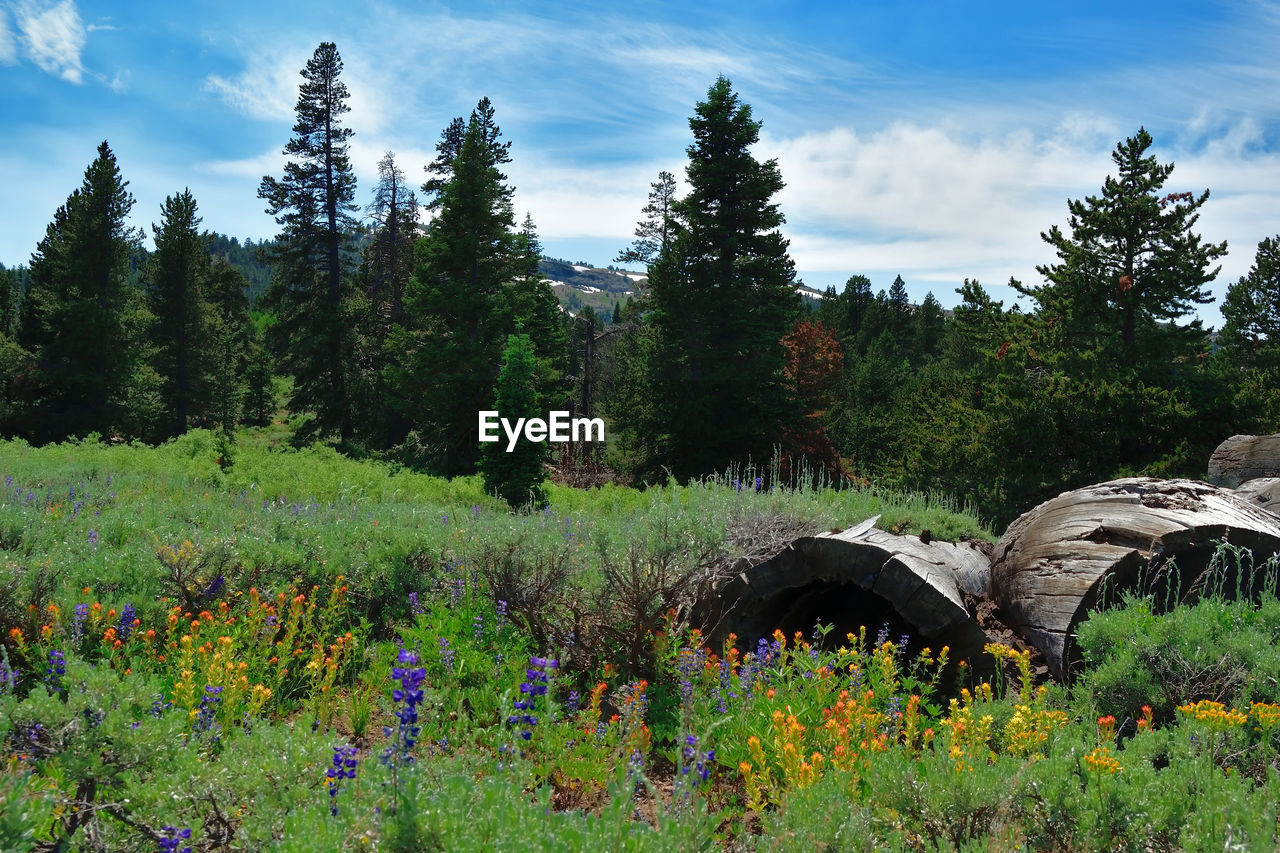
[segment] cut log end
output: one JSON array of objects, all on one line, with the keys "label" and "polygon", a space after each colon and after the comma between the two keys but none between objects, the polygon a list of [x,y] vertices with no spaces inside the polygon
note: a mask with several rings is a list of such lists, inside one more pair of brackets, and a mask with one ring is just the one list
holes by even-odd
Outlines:
[{"label": "cut log end", "polygon": [[1258,565],[1280,550],[1280,518],[1222,489],[1195,481],[1136,478],[1108,482],[1062,494],[1016,519],[996,547],[991,568],[991,587],[1003,620],[1029,642],[1043,649],[1051,674],[1064,681],[1080,663],[1074,640],[1077,628],[1090,612],[1132,589],[1151,595],[1158,610],[1214,591],[1230,595],[1257,594],[1266,578],[1250,569],[1227,564],[1212,573],[1206,572],[1221,540],[1250,551]]},{"label": "cut log end", "polygon": [[774,558],[746,570],[717,589],[718,597],[694,616],[716,646],[733,633],[748,651],[756,640],[780,629],[788,638],[798,632],[808,639],[817,624],[833,626],[828,636],[839,643],[866,630],[868,642],[883,630],[894,643],[905,640],[911,652],[929,645],[935,652],[947,644],[952,663],[965,659],[977,675],[993,671],[994,663],[982,648],[989,640],[965,605],[965,595],[986,597],[989,593],[989,558],[982,548],[972,543],[950,543],[888,533],[863,524],[843,531],[798,539]]}]

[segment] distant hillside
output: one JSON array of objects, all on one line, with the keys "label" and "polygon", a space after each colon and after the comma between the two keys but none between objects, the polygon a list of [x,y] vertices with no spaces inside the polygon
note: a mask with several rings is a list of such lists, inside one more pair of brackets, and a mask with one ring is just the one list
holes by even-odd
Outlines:
[{"label": "distant hillside", "polygon": [[[583,263],[571,263],[560,259],[542,258],[538,269],[549,282],[565,310],[575,314],[585,306],[590,306],[598,315],[611,316],[614,303],[626,300],[645,288],[648,279],[644,274],[589,266]],[[810,308],[815,308],[823,295],[822,291],[797,283],[796,291]]]},{"label": "distant hillside", "polygon": [[211,255],[225,257],[231,265],[243,275],[249,283],[247,294],[251,306],[266,291],[271,275],[271,268],[257,259],[260,248],[270,245],[270,241],[263,241],[256,243],[250,238],[241,243],[237,238],[211,232],[206,235],[210,238],[209,250]]},{"label": "distant hillside", "polygon": [[647,281],[647,277],[639,273],[625,273],[556,259],[544,258],[539,262],[539,271],[550,284],[564,310],[576,316],[583,308],[589,306],[607,322],[612,315],[614,305],[635,296]]}]

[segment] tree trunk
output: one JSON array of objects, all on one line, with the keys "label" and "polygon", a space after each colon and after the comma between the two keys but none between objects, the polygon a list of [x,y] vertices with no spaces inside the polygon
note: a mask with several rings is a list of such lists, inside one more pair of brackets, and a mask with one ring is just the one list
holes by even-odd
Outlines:
[{"label": "tree trunk", "polygon": [[716,598],[694,613],[694,622],[705,626],[714,649],[732,632],[750,649],[758,638],[770,636],[777,628],[789,637],[798,631],[809,638],[816,623],[834,625],[833,638],[841,640],[865,627],[870,638],[887,625],[889,638],[896,643],[905,635],[915,649],[928,645],[936,652],[948,644],[952,663],[967,659],[976,674],[993,672],[993,661],[982,649],[990,640],[965,606],[964,595],[986,597],[989,584],[989,559],[976,543],[924,542],[914,536],[896,535],[873,528],[874,519],[847,530],[798,539],[775,557],[748,568],[718,587]]},{"label": "tree trunk", "polygon": [[1116,593],[1129,589],[1151,594],[1157,611],[1193,600],[1210,589],[1229,595],[1257,594],[1265,578],[1231,564],[1206,573],[1220,539],[1252,551],[1255,567],[1280,550],[1280,518],[1216,487],[1195,481],[1136,478],[1113,481],[1058,495],[1015,520],[997,546],[991,562],[991,587],[1003,622],[1044,653],[1052,675],[1064,682],[1080,661],[1074,644],[1075,630],[1091,610],[1114,599]]},{"label": "tree trunk", "polygon": [[1207,478],[1210,483],[1228,488],[1236,488],[1251,479],[1280,476],[1280,435],[1255,436],[1235,435],[1222,442],[1212,454],[1208,464]]}]

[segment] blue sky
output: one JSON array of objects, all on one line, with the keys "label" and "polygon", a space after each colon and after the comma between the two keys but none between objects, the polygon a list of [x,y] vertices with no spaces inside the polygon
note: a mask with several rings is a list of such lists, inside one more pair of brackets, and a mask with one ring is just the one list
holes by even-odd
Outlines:
[{"label": "blue sky", "polygon": [[[759,157],[777,157],[787,186],[779,196],[798,274],[810,286],[840,285],[853,273],[867,274],[878,289],[902,274],[914,299],[931,289],[946,306],[964,277],[978,278],[999,298],[1010,298],[1009,277],[1039,283],[1035,267],[1054,259],[1039,233],[1066,221],[1066,200],[1099,191],[1115,144],[1145,125],[1162,160],[1177,163],[1167,189],[1213,192],[1197,228],[1205,239],[1230,243],[1215,294],[1249,269],[1257,243],[1280,229],[1280,2],[1043,3],[657,2],[639,3],[198,2],[190,3],[0,0],[0,263],[26,263],[55,210],[75,187],[101,139],[109,139],[137,201],[133,221],[149,231],[165,195],[191,187],[208,228],[243,237],[268,238],[277,230],[255,193],[263,174],[280,174],[301,69],[319,41],[335,41],[344,60],[360,203],[367,204],[378,159],[390,149],[410,177],[420,176],[444,125],[488,95],[511,148],[518,217],[531,212],[549,254],[604,265],[627,244],[651,182],[661,168],[682,176],[690,113],[718,73],[727,75],[763,125]],[[1215,307],[1201,311],[1210,324],[1221,322]]]}]

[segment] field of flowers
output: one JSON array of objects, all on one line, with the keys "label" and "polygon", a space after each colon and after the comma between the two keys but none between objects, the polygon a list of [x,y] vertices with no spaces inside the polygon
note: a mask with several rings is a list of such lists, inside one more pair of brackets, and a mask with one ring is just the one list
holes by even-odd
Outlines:
[{"label": "field of flowers", "polygon": [[496,849],[1169,850],[1276,849],[1280,839],[1280,602],[1207,602],[1157,617],[1141,598],[1085,622],[1081,638],[1088,668],[1073,688],[1035,683],[1030,654],[1001,645],[988,648],[1006,664],[995,683],[970,683],[948,654],[875,625],[839,638],[820,624],[805,634],[741,637],[712,649],[685,617],[700,571],[731,562],[766,529],[798,535],[881,515],[881,525],[951,537],[985,535],[974,518],[935,500],[862,491],[756,490],[750,472],[683,488],[552,490],[552,507],[538,515],[509,515],[470,478],[446,482],[320,451],[275,452],[244,437],[230,466],[208,434],[197,433],[160,448],[0,445],[0,850],[423,850]]}]

